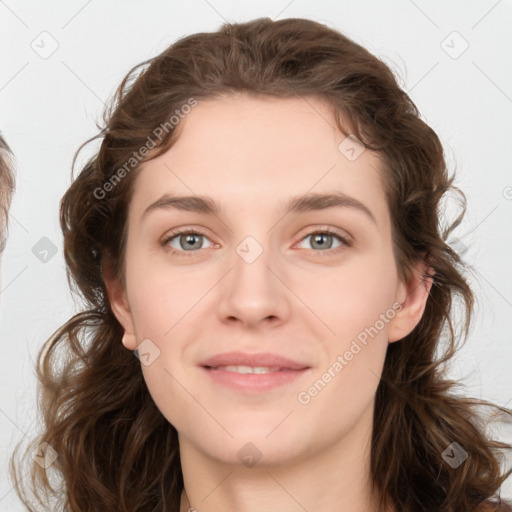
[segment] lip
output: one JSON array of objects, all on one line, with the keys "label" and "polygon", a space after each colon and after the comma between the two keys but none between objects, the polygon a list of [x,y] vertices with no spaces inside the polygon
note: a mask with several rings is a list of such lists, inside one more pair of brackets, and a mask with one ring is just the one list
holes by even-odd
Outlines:
[{"label": "lip", "polygon": [[207,367],[232,366],[273,367],[278,367],[287,370],[301,370],[309,367],[309,365],[275,354],[269,353],[254,353],[231,352],[227,353],[221,353],[209,358],[201,363],[200,366]]},{"label": "lip", "polygon": [[[213,381],[238,392],[257,394],[277,388],[292,382],[309,372],[310,366],[276,354],[267,353],[249,354],[238,352],[232,352],[216,355],[206,360],[200,364],[200,369]],[[243,366],[279,368],[279,370],[268,373],[255,374],[251,373],[244,374],[217,368],[223,366]]]}]

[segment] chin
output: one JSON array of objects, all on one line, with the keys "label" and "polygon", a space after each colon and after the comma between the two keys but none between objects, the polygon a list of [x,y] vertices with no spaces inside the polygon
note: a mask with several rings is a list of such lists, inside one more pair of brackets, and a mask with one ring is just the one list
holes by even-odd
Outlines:
[{"label": "chin", "polygon": [[186,437],[196,442],[199,449],[213,459],[228,465],[252,467],[273,467],[292,463],[299,458],[302,452],[300,447],[315,445],[314,436],[308,441],[305,430],[290,423],[288,428],[284,427],[288,419],[283,422],[283,418],[287,415],[283,415],[276,421],[240,421],[227,427],[232,437],[219,427],[214,434],[211,430],[207,439],[204,435],[204,430],[197,431]]}]

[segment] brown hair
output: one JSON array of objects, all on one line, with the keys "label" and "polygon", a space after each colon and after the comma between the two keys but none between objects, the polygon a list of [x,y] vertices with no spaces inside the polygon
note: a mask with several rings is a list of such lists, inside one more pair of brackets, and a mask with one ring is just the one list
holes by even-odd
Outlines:
[{"label": "brown hair", "polygon": [[[389,345],[376,400],[372,441],[372,482],[381,497],[381,511],[391,504],[402,512],[450,512],[474,510],[486,502],[489,510],[497,510],[488,499],[497,496],[505,477],[500,468],[500,450],[511,446],[492,440],[485,431],[485,421],[477,406],[498,410],[504,418],[510,418],[512,411],[454,394],[455,383],[446,379],[442,365],[454,355],[458,341],[467,337],[474,297],[465,279],[463,261],[445,241],[464,213],[465,199],[462,193],[463,212],[451,226],[443,227],[439,215],[442,199],[448,191],[457,190],[448,174],[439,137],[420,117],[416,106],[398,84],[389,67],[358,44],[325,25],[305,19],[271,20],[267,18],[239,24],[225,24],[217,32],[196,34],[180,39],[158,56],[133,68],[121,83],[104,120],[99,152],[87,162],[61,201],[61,217],[65,255],[71,284],[86,301],[86,308],[58,330],[41,351],[38,367],[44,430],[35,443],[48,442],[59,456],[48,472],[32,464],[32,485],[41,503],[53,497],[68,510],[177,511],[183,485],[176,429],[165,419],[151,399],[137,359],[120,343],[123,332],[110,307],[101,268],[107,263],[122,281],[128,204],[137,165],[125,166],[141,147],[155,140],[155,130],[192,98],[199,101],[235,92],[276,97],[312,96],[326,100],[334,110],[340,131],[355,134],[368,148],[379,152],[383,162],[387,197],[392,218],[396,260],[402,278],[408,278],[413,263],[423,258],[434,270],[434,280],[423,317],[415,329],[403,340]],[[455,470],[446,463],[441,454],[455,441],[468,453],[468,460]],[[176,139],[179,131],[169,128],[146,160],[167,151]],[[459,330],[452,318],[453,309],[459,302],[465,315]]]},{"label": "brown hair", "polygon": [[14,172],[14,167],[12,159],[12,154],[9,147],[3,137],[0,134],[0,253],[4,250],[6,241],[6,232],[8,224],[8,213],[15,185]]}]

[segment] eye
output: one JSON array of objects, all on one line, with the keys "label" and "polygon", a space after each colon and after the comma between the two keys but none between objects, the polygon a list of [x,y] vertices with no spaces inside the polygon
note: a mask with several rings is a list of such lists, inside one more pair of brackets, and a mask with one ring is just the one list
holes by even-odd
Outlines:
[{"label": "eye", "polygon": [[[311,238],[310,244],[311,248],[317,252],[327,252],[330,254],[337,253],[347,247],[351,247],[351,243],[347,237],[336,231],[327,228],[310,233],[301,239],[301,243]],[[339,245],[332,246],[337,241]]]},{"label": "eye", "polygon": [[[206,235],[200,232],[187,229],[173,231],[161,242],[163,246],[168,248],[172,254],[183,256],[191,256],[200,249],[205,249],[204,242],[209,239]],[[302,243],[311,237],[310,249],[319,252],[327,253],[329,255],[335,254],[352,245],[351,240],[340,232],[329,228],[326,228],[309,233],[301,239],[300,243]],[[215,244],[211,243],[210,248]],[[307,249],[309,247],[300,247]]]},{"label": "eye", "polygon": [[176,231],[171,233],[162,241],[162,245],[170,247],[170,253],[188,256],[193,254],[183,254],[186,253],[192,253],[204,248],[203,243],[205,240],[209,240],[205,235],[199,232],[188,230],[184,230],[180,231]]}]

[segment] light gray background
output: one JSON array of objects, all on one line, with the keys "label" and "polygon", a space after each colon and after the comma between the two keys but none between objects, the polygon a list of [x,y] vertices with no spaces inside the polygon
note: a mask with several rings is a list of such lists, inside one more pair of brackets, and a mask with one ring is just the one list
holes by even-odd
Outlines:
[{"label": "light gray background", "polygon": [[[90,0],[27,2],[0,1],[1,30],[0,127],[17,157],[17,191],[13,204],[8,245],[2,259],[0,341],[0,510],[22,510],[7,478],[6,467],[12,445],[36,429],[36,385],[34,367],[36,355],[44,341],[71,316],[74,307],[66,281],[62,255],[62,240],[58,222],[58,203],[70,182],[71,159],[78,145],[97,132],[95,122],[120,80],[133,65],[155,55],[181,36],[216,29],[225,21],[244,21],[263,16],[274,18],[307,17],[337,28],[385,60],[393,67],[425,118],[441,137],[451,169],[458,170],[458,184],[468,196],[468,215],[453,241],[476,271],[471,279],[478,301],[472,333],[449,374],[467,385],[467,394],[512,406],[511,338],[512,296],[512,173],[512,69],[509,62],[512,54],[512,0],[458,1],[395,0],[386,2],[346,0],[308,2],[301,0],[235,2],[231,0],[156,1],[152,2]],[[45,236],[56,246],[57,254],[41,262],[32,249]],[[511,478],[502,495],[512,498]],[[501,433],[511,443],[511,431]]]}]

